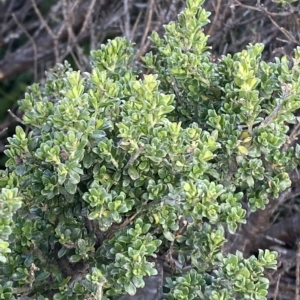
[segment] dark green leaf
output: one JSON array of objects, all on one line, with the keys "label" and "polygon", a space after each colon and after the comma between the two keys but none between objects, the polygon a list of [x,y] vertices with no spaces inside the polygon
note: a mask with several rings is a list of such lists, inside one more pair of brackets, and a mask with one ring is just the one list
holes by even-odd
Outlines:
[{"label": "dark green leaf", "polygon": [[47,279],[50,275],[50,272],[46,271],[41,272],[43,273],[38,274],[36,278],[34,279],[37,281],[43,281]]}]

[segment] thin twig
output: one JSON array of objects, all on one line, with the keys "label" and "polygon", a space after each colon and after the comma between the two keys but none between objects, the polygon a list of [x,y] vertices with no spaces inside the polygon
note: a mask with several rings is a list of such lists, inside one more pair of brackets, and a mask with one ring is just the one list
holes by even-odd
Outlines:
[{"label": "thin twig", "polygon": [[25,27],[21,24],[15,14],[14,12],[12,15],[12,16],[17,25],[19,26],[30,41],[32,45],[34,54],[34,81],[37,81],[37,47],[35,42],[33,38],[28,32]]},{"label": "thin twig", "polygon": [[145,29],[142,37],[141,44],[141,49],[142,49],[148,36],[148,35],[150,28],[152,20],[153,10],[154,0],[149,0],[148,3],[147,13],[147,17]]},{"label": "thin twig", "polygon": [[124,2],[124,23],[125,33],[125,37],[129,40],[131,36],[130,33],[130,16],[129,9],[128,0],[123,0]]},{"label": "thin twig", "polygon": [[17,116],[9,109],[8,110],[8,111],[12,118],[16,121],[24,125],[25,125],[23,121]]},{"label": "thin twig", "polygon": [[291,189],[293,188],[289,188],[287,189],[281,193],[277,200],[279,205],[281,205],[286,201],[291,198],[294,197],[294,192],[296,192]]},{"label": "thin twig", "polygon": [[96,30],[96,26],[97,25],[93,24],[92,17],[90,20],[89,33],[90,31],[90,49],[91,51],[96,49],[96,33],[95,35]]},{"label": "thin twig", "polygon": [[65,22],[67,27],[68,35],[68,47],[71,47],[72,41],[73,43],[74,36],[73,27],[72,29],[73,21],[72,15],[70,12],[70,8],[66,0],[62,0],[62,9]]},{"label": "thin twig", "polygon": [[4,132],[6,132],[8,129],[8,127],[3,128],[0,132],[0,136],[2,136]]},{"label": "thin twig", "polygon": [[137,17],[133,27],[131,31],[130,40],[132,41],[135,35],[137,27],[140,21],[142,14],[142,12],[140,11]]},{"label": "thin twig", "polygon": [[[211,36],[212,34],[213,36],[217,23],[218,18],[219,20],[219,14],[222,1],[223,0],[217,0],[217,5],[215,7],[215,14],[213,20],[211,24],[212,24],[209,29],[207,33],[207,35]],[[213,4],[214,6],[214,3]]]},{"label": "thin twig", "polygon": [[269,16],[288,16],[294,13],[294,11],[292,11],[281,13],[276,13],[268,11],[266,7],[262,5],[258,6],[249,6],[241,3],[240,1],[236,0],[235,1],[239,7],[240,6],[246,8],[246,9],[258,11]]},{"label": "thin twig", "polygon": [[[147,50],[151,42],[149,38],[146,43],[143,45],[142,43],[141,46],[140,50],[136,56],[135,60],[138,61],[143,54],[144,56],[144,54]],[[154,31],[158,31],[158,30],[161,26],[164,20],[162,16],[160,16],[158,21],[156,25],[153,30]]]},{"label": "thin twig", "polygon": [[300,285],[300,243],[298,240],[297,247],[296,264],[296,278],[295,295],[295,300],[299,300],[300,299],[299,295]]},{"label": "thin twig", "polygon": [[285,35],[289,41],[295,43],[297,45],[300,43],[295,39],[291,33],[282,27],[278,25],[272,17],[271,15],[267,15],[268,17],[275,27]]},{"label": "thin twig", "polygon": [[281,274],[279,274],[276,285],[275,292],[274,290],[273,300],[276,300],[278,295],[279,287],[280,280],[281,278]]},{"label": "thin twig", "polygon": [[294,127],[288,139],[284,145],[283,147],[283,151],[286,151],[291,144],[296,140],[297,140],[297,136],[299,132],[298,132],[300,128],[300,122],[295,126]]},{"label": "thin twig", "polygon": [[36,2],[35,0],[31,0],[32,5],[34,9],[34,10],[38,17],[41,22],[46,29],[49,35],[54,39],[55,39],[55,35],[52,30],[49,26],[47,22],[46,22],[39,9],[37,6]]},{"label": "thin twig", "polygon": [[39,9],[37,6],[36,2],[35,0],[31,0],[32,5],[34,9],[34,10],[43,26],[45,27],[48,33],[51,37],[53,41],[54,45],[54,50],[56,63],[57,63],[59,58],[58,43],[58,36],[56,35],[55,34],[49,26],[47,22],[46,22]]},{"label": "thin twig", "polygon": [[269,125],[277,116],[279,113],[281,109],[283,104],[293,92],[291,89],[291,84],[282,84],[282,96],[279,102],[275,108],[271,113],[271,114],[264,119],[259,126],[260,127],[265,127]]},{"label": "thin twig", "polygon": [[[75,38],[72,26],[73,24],[73,18],[71,13],[71,9],[68,3],[67,4],[67,0],[62,0],[62,4],[64,20],[67,28],[68,34],[67,49],[66,53],[70,53],[74,61],[78,68],[79,69],[81,70],[82,68],[81,64],[79,63],[77,58],[73,50],[73,49],[75,42]],[[62,58],[60,58],[59,61],[62,61]]]},{"label": "thin twig", "polygon": [[86,29],[89,22],[91,16],[94,10],[95,4],[96,4],[96,0],[92,0],[89,7],[87,12],[86,17],[82,26],[78,35],[77,34],[77,39],[81,37],[81,36],[84,32]]}]

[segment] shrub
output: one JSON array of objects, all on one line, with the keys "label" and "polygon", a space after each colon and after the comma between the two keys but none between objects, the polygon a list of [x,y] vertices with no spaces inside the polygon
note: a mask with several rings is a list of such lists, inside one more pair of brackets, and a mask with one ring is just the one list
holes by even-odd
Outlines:
[{"label": "shrub", "polygon": [[1,299],[14,299],[19,295],[33,296],[37,299],[126,299],[137,292],[145,299],[266,299],[268,282],[263,273],[265,268],[276,268],[276,252],[259,251],[258,257],[243,258],[242,253],[228,254],[222,249],[227,235],[235,232],[239,224],[246,222],[246,212],[264,208],[269,199],[275,198],[291,184],[287,173],[299,163],[299,147],[292,144],[288,137],[289,125],[296,122],[295,112],[300,106],[300,78],[299,74],[300,48],[296,49],[292,67],[285,57],[270,64],[261,60],[263,44],[250,45],[242,52],[222,57],[218,62],[211,62],[207,39],[201,28],[208,23],[209,13],[202,9],[203,0],[188,0],[186,9],[179,15],[178,22],[166,25],[164,38],[160,38],[156,32],[152,33],[153,51],[143,57],[143,69],[134,64],[135,51],[132,45],[123,38],[114,39],[93,53],[93,71],[85,74],[71,70],[68,64],[57,66],[48,76],[45,86],[33,85],[20,103],[26,130],[19,126],[14,136],[9,139],[7,169],[1,172],[0,221]]}]

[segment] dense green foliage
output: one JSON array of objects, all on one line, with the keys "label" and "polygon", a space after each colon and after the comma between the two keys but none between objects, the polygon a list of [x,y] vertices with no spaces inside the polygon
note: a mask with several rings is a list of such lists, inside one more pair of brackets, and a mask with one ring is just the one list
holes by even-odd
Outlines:
[{"label": "dense green foliage", "polygon": [[143,72],[132,64],[135,54],[132,45],[124,39],[116,38],[92,53],[94,60],[91,74],[72,71],[67,64],[58,66],[49,74],[45,87],[33,85],[19,107],[25,112],[23,120],[30,130],[28,134],[20,127],[9,141],[7,169],[1,172],[0,217],[0,244],[1,276],[0,299],[14,299],[18,293],[33,295],[40,300],[47,298],[60,299],[116,299],[123,294],[135,295],[136,289],[144,286],[144,276],[157,274],[155,261],[159,258],[168,262],[174,273],[166,280],[163,299],[266,299],[268,281],[263,274],[264,268],[276,268],[276,252],[260,251],[258,257],[243,258],[241,253],[227,254],[222,251],[226,232],[234,233],[238,225],[245,222],[246,212],[241,203],[247,203],[250,210],[263,209],[269,200],[276,197],[290,185],[288,173],[299,161],[299,149],[291,146],[288,140],[289,125],[296,122],[295,112],[300,106],[300,78],[299,73],[300,49],[296,50],[292,68],[285,58],[269,64],[261,60],[263,44],[251,45],[241,53],[225,56],[218,63],[210,61],[210,54],[202,28],[208,21],[209,14],[201,8],[203,0],[188,0],[186,10],[179,15],[178,22],[168,24],[163,39],[154,32],[151,37],[155,49],[143,58]]}]

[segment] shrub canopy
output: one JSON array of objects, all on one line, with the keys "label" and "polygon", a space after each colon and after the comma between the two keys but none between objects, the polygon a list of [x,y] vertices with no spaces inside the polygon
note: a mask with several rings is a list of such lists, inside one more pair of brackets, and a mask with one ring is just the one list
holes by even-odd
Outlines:
[{"label": "shrub canopy", "polygon": [[186,9],[179,15],[178,20],[165,26],[165,34],[161,39],[155,31],[151,36],[154,50],[143,57],[143,66],[134,65],[135,49],[125,38],[116,38],[92,53],[93,69],[91,73],[82,73],[71,70],[68,64],[57,66],[48,76],[45,86],[33,85],[20,103],[25,127],[17,126],[15,135],[9,139],[7,169],[1,172],[0,221],[1,299],[10,299],[25,294],[40,299],[119,299],[121,295],[134,295],[139,288],[146,300],[150,292],[150,283],[145,286],[145,279],[150,278],[156,285],[157,299],[266,299],[268,282],[263,273],[265,268],[276,268],[276,253],[267,250],[259,252],[257,257],[244,258],[240,252],[229,254],[222,251],[227,235],[235,232],[239,224],[245,223],[247,211],[264,209],[269,200],[276,197],[290,185],[289,173],[299,162],[299,147],[292,144],[288,137],[289,126],[297,121],[294,113],[300,106],[300,78],[299,74],[300,48],[296,49],[292,67],[285,57],[272,63],[261,61],[262,44],[250,45],[240,53],[225,56],[217,62],[211,62],[207,39],[201,28],[208,23],[209,13],[202,9],[203,0],[188,0]]}]

